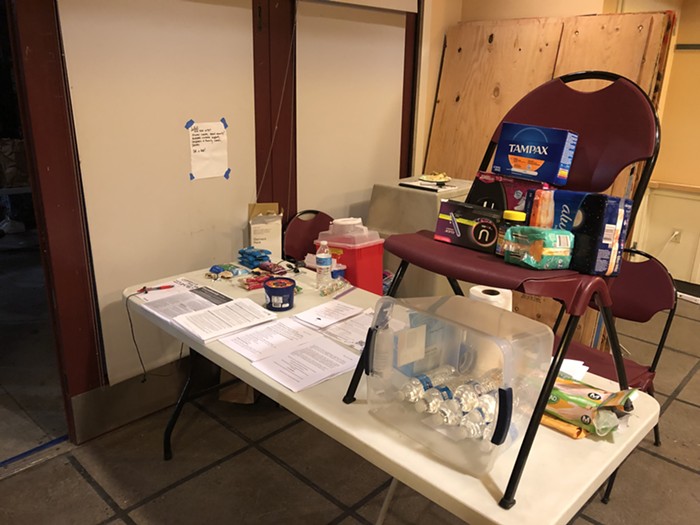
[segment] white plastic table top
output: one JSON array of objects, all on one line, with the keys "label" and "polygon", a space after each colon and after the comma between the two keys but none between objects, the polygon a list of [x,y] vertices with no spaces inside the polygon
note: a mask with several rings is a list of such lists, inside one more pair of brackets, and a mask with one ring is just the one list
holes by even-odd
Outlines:
[{"label": "white plastic table top", "polygon": [[[193,340],[175,326],[140,308],[141,301],[132,299],[133,309],[216,364],[236,376],[389,474],[472,525],[483,524],[563,524],[568,522],[653,427],[659,419],[659,405],[652,397],[641,393],[635,402],[635,409],[628,418],[628,426],[615,433],[611,439],[593,438],[574,440],[545,427],[540,427],[516,492],[516,505],[507,511],[497,505],[506,487],[518,452],[519,442],[499,456],[492,471],[479,480],[445,465],[422,446],[372,416],[366,402],[366,386],[363,378],[357,391],[357,401],[350,405],[343,404],[342,398],[350,383],[350,372],[298,393],[291,392],[253,367],[249,361],[218,341],[203,344]],[[313,290],[313,276],[303,271],[295,278],[305,291],[295,297],[295,307],[287,312],[280,312],[279,316],[291,315],[326,301]],[[204,270],[182,276],[214,288],[231,297],[247,296],[260,304],[264,303],[263,290],[247,292],[226,281],[204,280]],[[373,307],[379,297],[361,289],[353,289],[341,298],[344,302],[363,307]],[[590,374],[585,379],[588,383],[610,390],[618,389],[617,384]],[[145,284],[153,285],[170,280],[165,279],[132,287],[124,291],[125,297]]]}]

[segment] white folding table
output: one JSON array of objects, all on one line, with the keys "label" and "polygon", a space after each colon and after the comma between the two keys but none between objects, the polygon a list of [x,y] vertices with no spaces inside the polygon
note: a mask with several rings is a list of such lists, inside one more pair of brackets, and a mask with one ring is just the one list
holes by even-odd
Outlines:
[{"label": "white folding table", "polygon": [[[248,360],[218,341],[204,344],[194,340],[174,324],[163,320],[142,307],[143,302],[135,295],[130,300],[129,308],[188,345],[193,351],[239,378],[387,473],[472,525],[482,524],[566,524],[634,449],[659,419],[659,405],[653,398],[641,392],[634,404],[635,409],[627,418],[627,425],[608,438],[572,439],[545,427],[540,428],[524,469],[516,497],[517,502],[509,511],[498,506],[514,465],[519,446],[518,441],[498,457],[492,471],[481,479],[477,479],[444,464],[421,445],[370,415],[363,378],[357,391],[357,401],[349,405],[342,402],[352,373],[347,373],[300,392],[293,393],[252,366]],[[305,291],[295,297],[295,307],[287,312],[281,312],[279,316],[291,315],[331,299],[319,295],[313,288],[314,274],[303,270],[294,277]],[[205,280],[203,270],[181,276],[211,287],[231,297],[249,297],[260,304],[264,303],[263,290],[247,292],[228,281]],[[345,292],[340,300],[361,307],[373,307],[379,296],[356,288]],[[589,373],[584,381],[607,390],[618,390],[617,384]],[[137,291],[143,284],[124,290],[125,298]],[[170,277],[149,284],[158,284],[174,279]]]}]

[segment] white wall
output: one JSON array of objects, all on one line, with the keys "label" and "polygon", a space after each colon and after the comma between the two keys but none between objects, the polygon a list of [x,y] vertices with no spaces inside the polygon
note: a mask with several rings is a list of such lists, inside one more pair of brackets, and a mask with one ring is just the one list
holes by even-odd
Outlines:
[{"label": "white wall", "polygon": [[320,209],[335,217],[359,216],[366,220],[369,201],[373,184],[380,182],[389,183],[396,181],[399,175],[400,137],[403,71],[405,18],[402,13],[336,4],[323,4],[303,1],[298,3],[297,24],[297,157],[298,209]]},{"label": "white wall", "polygon": [[[181,0],[58,0],[58,4],[79,153],[107,367],[111,384],[139,374],[140,368],[130,334],[121,292],[127,286],[232,260],[238,247],[243,246],[248,202],[254,201],[255,165],[251,0],[233,0],[209,2]],[[183,125],[190,119],[201,122],[216,121],[224,116],[228,122],[228,152],[231,177],[190,182],[189,135]],[[176,359],[181,347],[162,333],[135,318],[137,340],[148,369]]]}]

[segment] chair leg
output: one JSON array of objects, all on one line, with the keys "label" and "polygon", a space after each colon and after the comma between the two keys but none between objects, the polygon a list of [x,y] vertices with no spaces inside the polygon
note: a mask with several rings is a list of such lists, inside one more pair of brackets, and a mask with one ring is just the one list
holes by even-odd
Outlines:
[{"label": "chair leg", "polygon": [[387,296],[395,297],[397,291],[400,284],[409,265],[408,261],[402,260],[396,272],[387,292]]},{"label": "chair leg", "polygon": [[460,286],[458,281],[456,279],[447,277],[448,281],[452,289],[454,294],[460,296],[464,296],[464,293]]},{"label": "chair leg", "polygon": [[570,315],[558,347],[548,371],[527,428],[504,494],[498,505],[505,509],[510,509],[516,502],[514,497],[517,490],[522,473],[524,469],[551,392],[565,357],[566,352],[575,332],[580,317]]},{"label": "chair leg", "polygon": [[659,426],[658,422],[654,428],[654,445],[656,446],[660,446],[661,444]]},{"label": "chair leg", "polygon": [[602,315],[611,348],[612,355],[615,365],[618,378],[618,382],[621,390],[625,390],[629,388],[620,344],[614,323],[614,319],[610,308],[599,304],[599,308]]},{"label": "chair leg", "polygon": [[608,479],[606,484],[606,488],[604,493],[601,499],[602,503],[607,504],[610,499],[610,495],[619,469],[618,467],[611,475]]}]

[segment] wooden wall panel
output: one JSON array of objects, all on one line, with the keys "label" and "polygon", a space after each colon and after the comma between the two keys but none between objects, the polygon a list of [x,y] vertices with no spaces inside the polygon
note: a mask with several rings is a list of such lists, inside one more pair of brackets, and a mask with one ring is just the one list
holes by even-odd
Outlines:
[{"label": "wooden wall panel", "polygon": [[450,29],[447,34],[447,43],[426,160],[425,172],[445,172],[453,178],[473,179],[495,127],[510,107],[528,92],[540,84],[552,78],[562,26],[561,21],[556,19],[507,20],[463,23]]}]

